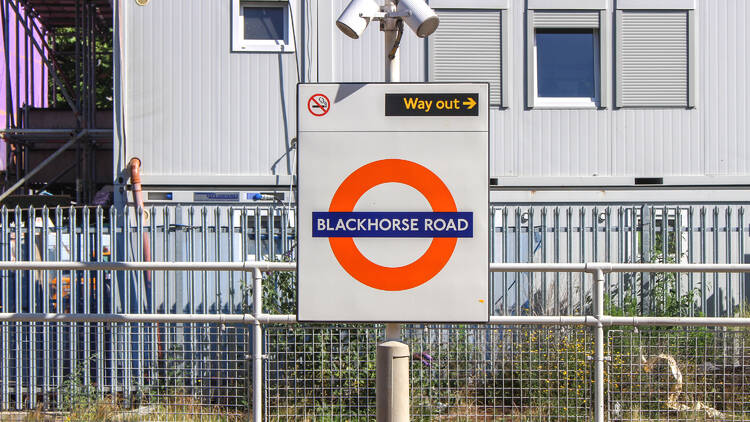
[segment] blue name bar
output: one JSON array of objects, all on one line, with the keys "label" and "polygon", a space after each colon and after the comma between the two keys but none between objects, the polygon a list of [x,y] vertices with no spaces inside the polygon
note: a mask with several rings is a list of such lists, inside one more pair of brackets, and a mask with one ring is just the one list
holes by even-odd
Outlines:
[{"label": "blue name bar", "polygon": [[356,237],[415,238],[468,238],[473,237],[473,212],[313,212],[313,237]]}]

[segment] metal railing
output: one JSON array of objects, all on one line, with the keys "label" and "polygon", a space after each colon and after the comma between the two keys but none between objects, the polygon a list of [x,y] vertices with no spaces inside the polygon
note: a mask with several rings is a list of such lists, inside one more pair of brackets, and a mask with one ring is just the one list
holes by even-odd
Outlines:
[{"label": "metal railing", "polygon": [[[252,306],[249,314],[130,314],[0,313],[3,341],[2,406],[7,409],[12,401],[18,410],[49,403],[52,372],[57,372],[56,394],[80,390],[126,407],[145,401],[145,390],[155,402],[149,409],[169,415],[210,413],[214,406],[230,405],[226,392],[234,391],[231,417],[242,418],[251,410],[253,420],[262,421],[265,407],[268,419],[293,419],[301,417],[294,403],[334,408],[337,416],[368,419],[372,400],[371,377],[372,350],[378,331],[362,327],[297,327],[294,315],[273,315],[263,312],[263,271],[294,271],[295,263],[261,262],[54,262],[0,261],[0,270],[175,271],[239,271],[252,273]],[[647,337],[634,352],[633,332],[623,335],[609,330],[610,358],[619,357],[613,374],[622,379],[630,375],[649,376],[660,365],[668,367],[665,393],[638,391],[648,384],[627,382],[626,400],[611,400],[626,393],[605,377],[605,329],[614,326],[681,326],[750,327],[750,318],[613,316],[606,314],[606,274],[639,272],[750,273],[750,264],[574,264],[492,263],[491,272],[565,272],[591,275],[594,288],[591,315],[532,316],[528,315],[491,316],[488,326],[468,327],[443,326],[406,328],[406,339],[415,343],[414,403],[417,416],[471,417],[526,409],[528,419],[545,419],[555,412],[556,418],[605,420],[605,386],[609,385],[610,418],[637,420],[635,414],[667,412],[680,421],[702,411],[709,418],[730,418],[725,401],[719,409],[706,399],[716,392],[689,393],[676,354],[659,350],[659,342]],[[705,331],[698,338],[683,334],[695,347],[723,352],[710,354],[723,362],[704,361],[722,369],[734,354],[742,358],[730,368],[740,367],[739,378],[728,380],[745,395],[744,359],[749,357],[742,333],[727,341],[728,335]],[[252,370],[251,399],[244,405],[238,392],[249,386],[240,383],[217,385],[218,370],[242,372],[237,363],[250,361]],[[237,331],[250,324],[252,331],[239,334],[230,349],[219,347],[216,339],[231,323]],[[432,371],[434,356],[443,356],[418,345],[447,344],[447,367]],[[512,326],[562,326],[565,330],[511,328],[504,338],[502,332]],[[730,413],[750,418],[750,409],[736,403]],[[339,395],[350,382],[366,393]],[[52,345],[70,345],[58,361],[51,357],[60,350]],[[553,365],[571,366],[574,377]],[[500,377],[482,375],[500,369]],[[246,349],[250,359],[237,358]],[[683,372],[695,378],[698,370]],[[497,404],[506,400],[516,404],[506,406]],[[538,383],[554,381],[554,388]],[[440,340],[441,335],[449,336],[447,343]],[[199,385],[209,379],[209,388]],[[585,363],[592,359],[593,371]],[[550,405],[554,401],[571,406]],[[704,386],[708,371],[703,369]]]},{"label": "metal railing", "polygon": [[[152,252],[151,260],[159,262],[185,261],[200,262],[259,260],[294,260],[296,247],[295,207],[287,204],[264,204],[256,206],[147,206],[145,216],[136,209],[74,207],[47,209],[0,209],[0,260],[59,261],[145,261],[144,237]],[[496,262],[541,263],[611,262],[616,263],[682,263],[741,264],[750,262],[750,228],[744,218],[747,204],[707,204],[611,205],[572,204],[568,206],[524,205],[505,206],[491,205],[491,260]],[[9,303],[0,303],[1,310],[23,309],[27,312],[103,313],[242,313],[250,282],[241,271],[182,271],[158,272],[148,281],[142,272],[96,273],[62,270],[47,272],[0,272],[0,296],[9,298]],[[494,315],[583,315],[591,313],[592,283],[577,273],[553,272],[506,272],[494,274],[490,286]],[[674,286],[676,297],[693,298],[688,315],[731,316],[744,313],[746,303],[750,301],[750,277],[729,273],[680,273]],[[642,314],[656,313],[664,300],[663,278],[646,272],[605,273],[605,287],[614,306],[635,308]],[[63,294],[52,301],[40,299],[55,294],[58,280]],[[97,289],[93,280],[108,277]],[[27,288],[34,281],[37,294]],[[92,294],[96,300],[83,301]],[[663,297],[652,294],[656,289]]]}]

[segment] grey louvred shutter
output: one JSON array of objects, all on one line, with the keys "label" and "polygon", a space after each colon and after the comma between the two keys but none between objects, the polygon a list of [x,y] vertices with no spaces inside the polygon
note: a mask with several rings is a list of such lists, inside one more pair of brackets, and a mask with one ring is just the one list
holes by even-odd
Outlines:
[{"label": "grey louvred shutter", "polygon": [[688,107],[688,11],[623,11],[618,19],[617,62],[617,82],[618,106],[623,107],[673,106]]},{"label": "grey louvred shutter", "polygon": [[490,82],[490,104],[501,105],[502,99],[502,22],[500,10],[438,10],[440,24],[436,32],[429,37],[429,80],[436,82]]},{"label": "grey louvred shutter", "polygon": [[600,14],[598,11],[584,12],[561,12],[535,11],[533,17],[535,28],[598,28]]}]

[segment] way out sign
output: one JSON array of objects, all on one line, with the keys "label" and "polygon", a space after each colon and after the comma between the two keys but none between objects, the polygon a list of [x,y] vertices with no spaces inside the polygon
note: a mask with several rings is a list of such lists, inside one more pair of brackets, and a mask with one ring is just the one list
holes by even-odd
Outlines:
[{"label": "way out sign", "polygon": [[[488,84],[300,84],[298,88],[298,320],[303,321],[450,322],[487,322],[489,313],[488,290],[489,237],[488,228]],[[309,106],[309,98],[324,98],[328,101],[325,115]]]}]

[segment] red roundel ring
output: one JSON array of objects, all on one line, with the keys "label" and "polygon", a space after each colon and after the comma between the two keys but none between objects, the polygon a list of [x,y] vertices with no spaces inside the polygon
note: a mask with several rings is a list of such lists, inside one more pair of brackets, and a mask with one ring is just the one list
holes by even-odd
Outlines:
[{"label": "red roundel ring", "polygon": [[[386,183],[401,183],[412,187],[421,193],[429,203],[433,212],[457,212],[455,201],[447,187],[440,178],[427,168],[411,161],[399,159],[384,159],[364,165],[348,176],[335,192],[329,208],[329,212],[352,212],[359,199],[369,190],[378,185]],[[352,238],[336,238],[330,237],[329,241],[332,251],[339,263],[349,275],[366,285],[376,289],[388,291],[399,291],[406,290],[419,286],[436,276],[450,260],[457,242],[457,238],[434,238],[426,252],[414,262],[400,267],[386,267],[373,263],[360,252]]]}]

